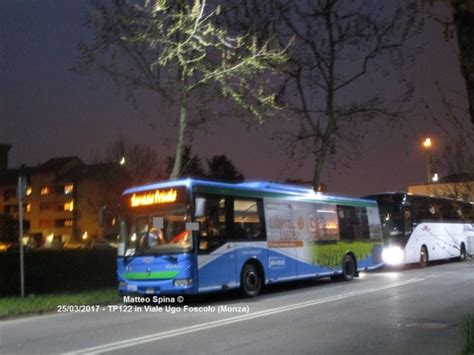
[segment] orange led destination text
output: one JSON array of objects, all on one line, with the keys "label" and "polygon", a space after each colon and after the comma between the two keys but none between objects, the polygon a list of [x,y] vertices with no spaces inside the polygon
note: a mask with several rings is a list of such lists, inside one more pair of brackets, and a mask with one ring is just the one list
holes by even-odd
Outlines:
[{"label": "orange led destination text", "polygon": [[147,192],[139,194],[133,194],[130,200],[131,207],[148,206],[158,204],[171,203],[176,201],[177,197],[177,190],[171,189],[166,191],[160,190],[156,190],[152,192]]}]

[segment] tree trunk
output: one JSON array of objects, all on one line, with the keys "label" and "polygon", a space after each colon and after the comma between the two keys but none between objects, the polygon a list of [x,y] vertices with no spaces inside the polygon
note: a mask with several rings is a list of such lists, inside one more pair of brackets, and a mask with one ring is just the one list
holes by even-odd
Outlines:
[{"label": "tree trunk", "polygon": [[320,182],[322,170],[326,159],[326,151],[325,153],[326,148],[325,148],[324,144],[321,144],[321,148],[320,153],[315,161],[315,166],[313,175],[313,179],[312,183],[313,189],[316,193],[319,189]]},{"label": "tree trunk", "polygon": [[181,172],[182,166],[182,162],[185,144],[185,135],[188,122],[187,94],[184,92],[182,92],[179,102],[179,114],[178,133],[177,137],[175,158],[173,168],[169,179],[175,179],[179,177]]},{"label": "tree trunk", "polygon": [[328,2],[326,4],[327,7],[325,15],[326,23],[326,28],[328,33],[329,47],[330,50],[329,57],[328,79],[326,93],[326,114],[328,121],[328,123],[320,144],[321,148],[315,162],[315,166],[313,178],[313,190],[318,192],[319,188],[322,170],[326,162],[331,143],[331,138],[335,132],[337,127],[336,123],[335,108],[335,69],[336,59],[334,35],[333,31],[334,31],[331,13],[334,3]]},{"label": "tree trunk", "polygon": [[330,147],[331,143],[331,138],[336,130],[336,119],[334,113],[334,93],[330,92],[327,97],[328,111],[328,125],[320,143],[320,149],[315,162],[315,166],[313,176],[313,190],[318,191],[320,186],[322,170],[326,162]]}]

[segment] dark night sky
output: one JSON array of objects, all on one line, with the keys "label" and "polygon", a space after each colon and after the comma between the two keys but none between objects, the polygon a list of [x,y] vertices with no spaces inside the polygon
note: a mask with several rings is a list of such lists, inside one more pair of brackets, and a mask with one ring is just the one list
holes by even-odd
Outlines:
[{"label": "dark night sky", "polygon": [[[0,5],[0,142],[14,145],[10,153],[10,168],[21,164],[35,165],[52,157],[76,155],[86,161],[121,135],[133,142],[144,142],[156,148],[163,157],[171,152],[168,148],[174,135],[166,122],[170,122],[174,112],[149,95],[140,95],[137,110],[119,93],[111,82],[100,75],[80,76],[69,70],[78,55],[76,48],[79,41],[88,38],[83,25],[89,2],[80,0],[1,0]],[[338,171],[324,176],[324,181],[333,192],[355,195],[387,190],[404,190],[407,184],[425,182],[425,158],[420,148],[420,138],[428,133],[437,140],[436,151],[440,152],[443,140],[441,133],[432,127],[431,114],[442,114],[440,98],[433,84],[437,79],[443,87],[460,91],[464,89],[454,49],[443,40],[442,28],[434,24],[428,24],[422,37],[418,39],[425,49],[406,70],[413,75],[416,87],[415,103],[421,100],[430,103],[430,111],[424,109],[421,103],[408,119],[404,127],[385,127],[382,122],[367,134],[360,159],[354,162],[350,168],[339,166]],[[192,148],[201,156],[206,158],[216,154],[225,154],[234,161],[248,179],[282,180],[288,178],[311,179],[312,162],[308,159],[301,168],[291,163],[279,146],[268,138],[271,132],[282,128],[277,122],[262,128],[250,128],[236,120],[228,119],[218,125],[214,124],[195,134]],[[365,90],[363,86],[355,90]]]}]

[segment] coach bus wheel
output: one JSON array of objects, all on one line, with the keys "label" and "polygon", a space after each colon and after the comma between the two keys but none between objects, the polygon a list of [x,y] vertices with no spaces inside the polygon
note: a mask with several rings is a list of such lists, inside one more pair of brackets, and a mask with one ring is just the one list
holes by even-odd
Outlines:
[{"label": "coach bus wheel", "polygon": [[262,280],[258,269],[253,263],[247,263],[244,267],[242,271],[241,280],[241,288],[244,295],[248,297],[253,297],[257,296],[260,292],[262,287]]},{"label": "coach bus wheel", "polygon": [[353,279],[356,273],[356,269],[355,262],[352,256],[348,255],[345,255],[343,261],[342,266],[342,270],[343,274],[342,275],[342,279],[345,281],[349,281]]},{"label": "coach bus wheel", "polygon": [[420,250],[420,260],[419,262],[421,267],[425,268],[428,264],[428,254],[427,250],[425,246],[422,246]]},{"label": "coach bus wheel", "polygon": [[466,249],[464,243],[461,243],[460,252],[459,261],[461,261],[461,262],[466,260],[467,256]]}]

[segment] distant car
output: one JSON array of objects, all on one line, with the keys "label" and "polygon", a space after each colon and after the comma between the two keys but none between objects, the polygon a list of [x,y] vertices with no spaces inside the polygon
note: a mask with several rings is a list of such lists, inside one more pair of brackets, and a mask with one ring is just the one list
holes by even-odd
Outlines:
[{"label": "distant car", "polygon": [[63,245],[63,249],[81,249],[85,248],[85,245],[80,243],[68,242]]},{"label": "distant car", "polygon": [[105,240],[93,240],[91,244],[91,248],[96,249],[112,249],[114,248],[109,241]]}]

